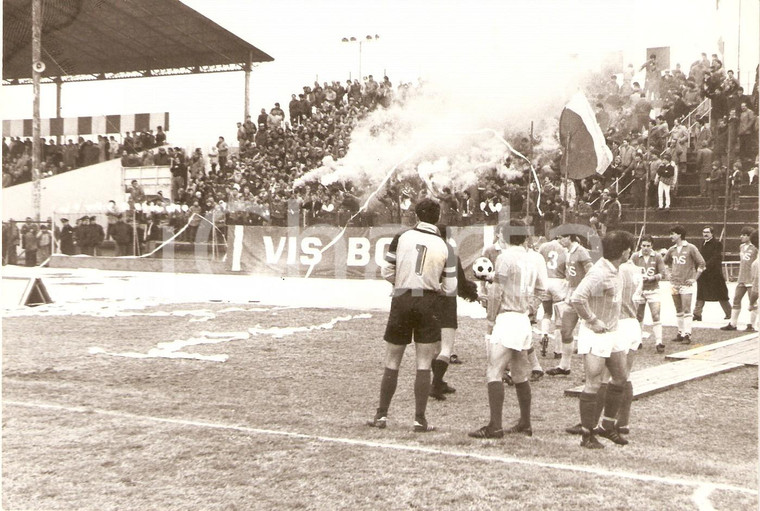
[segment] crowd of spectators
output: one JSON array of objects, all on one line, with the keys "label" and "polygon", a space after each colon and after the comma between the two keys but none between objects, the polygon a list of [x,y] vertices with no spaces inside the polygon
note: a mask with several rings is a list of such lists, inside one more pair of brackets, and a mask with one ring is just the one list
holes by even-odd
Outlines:
[{"label": "crowd of spectators", "polygon": [[[54,138],[41,139],[41,176],[46,177],[113,159],[122,158],[122,166],[144,166],[146,160],[142,153],[166,144],[166,135],[161,126],[157,126],[155,135],[152,129],[144,132],[127,132],[118,141],[114,135],[97,135],[97,140],[89,140],[82,136],[78,137],[76,143],[72,138],[63,143],[57,143]],[[31,138],[11,137],[3,139],[2,164],[2,186],[6,187],[30,181],[32,177],[32,142]]]}]

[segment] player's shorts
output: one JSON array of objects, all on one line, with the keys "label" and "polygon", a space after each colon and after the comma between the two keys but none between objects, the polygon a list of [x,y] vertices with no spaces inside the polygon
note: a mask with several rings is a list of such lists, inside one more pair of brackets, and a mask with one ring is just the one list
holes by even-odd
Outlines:
[{"label": "player's shorts", "polygon": [[642,295],[646,303],[661,303],[661,296],[659,288],[655,288],[657,289],[645,290],[642,291]]},{"label": "player's shorts", "polygon": [[603,358],[609,358],[613,352],[627,352],[630,345],[630,340],[627,336],[621,335],[620,330],[614,330],[609,332],[599,333],[594,332],[586,326],[584,321],[579,328],[577,347],[579,355],[591,354]]},{"label": "player's shorts", "polygon": [[640,324],[636,318],[625,318],[618,321],[618,333],[629,341],[629,350],[633,351],[637,350],[641,343],[642,333]]},{"label": "player's shorts", "polygon": [[441,328],[449,328],[454,329],[458,328],[457,315],[457,296],[440,296],[440,311],[439,316]]},{"label": "player's shorts", "polygon": [[547,281],[546,293],[549,299],[553,302],[560,302],[564,300],[567,296],[568,292],[568,283],[566,279],[553,278],[549,278]]},{"label": "player's shorts", "polygon": [[696,287],[697,287],[696,283],[690,284],[692,285],[687,285],[679,283],[671,283],[671,291],[672,295],[692,295],[696,294]]},{"label": "player's shorts", "polygon": [[560,302],[554,305],[555,324],[559,327],[562,339],[569,339],[572,343],[573,331],[579,320],[577,313],[573,307],[568,302]]},{"label": "player's shorts", "polygon": [[425,291],[420,295],[410,290],[400,295],[392,298],[390,313],[385,332],[384,340],[389,343],[399,345],[409,345],[413,338],[415,343],[425,344],[439,342],[441,338],[440,305],[440,296],[437,292]]},{"label": "player's shorts", "polygon": [[528,314],[517,312],[502,312],[497,316],[490,339],[490,343],[495,344],[499,344],[505,347],[520,351],[527,350],[532,347],[532,328]]}]

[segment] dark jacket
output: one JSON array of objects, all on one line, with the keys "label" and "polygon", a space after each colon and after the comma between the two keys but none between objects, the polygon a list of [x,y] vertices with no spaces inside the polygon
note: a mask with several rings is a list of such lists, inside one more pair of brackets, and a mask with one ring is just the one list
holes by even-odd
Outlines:
[{"label": "dark jacket", "polygon": [[721,301],[728,300],[728,292],[722,270],[722,243],[715,238],[703,243],[698,250],[705,260],[706,268],[697,281],[698,286],[697,295],[697,300],[712,301]]}]

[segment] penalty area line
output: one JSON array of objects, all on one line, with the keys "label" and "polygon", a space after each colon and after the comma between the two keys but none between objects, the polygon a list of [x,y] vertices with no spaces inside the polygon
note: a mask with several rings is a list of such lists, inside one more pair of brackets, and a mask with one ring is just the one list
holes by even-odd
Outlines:
[{"label": "penalty area line", "polygon": [[3,401],[3,405],[61,411],[76,413],[95,414],[141,421],[232,431],[253,434],[279,436],[319,442],[339,444],[444,456],[515,465],[520,465],[587,474],[610,478],[614,478],[669,485],[689,487],[698,489],[705,488],[757,495],[757,490],[728,484],[678,478],[673,478],[622,471],[616,471],[595,467],[557,463],[553,463],[517,458],[447,450],[412,445],[398,444],[359,439],[323,436],[202,421],[160,417],[86,407],[68,406],[53,404],[10,401]]}]

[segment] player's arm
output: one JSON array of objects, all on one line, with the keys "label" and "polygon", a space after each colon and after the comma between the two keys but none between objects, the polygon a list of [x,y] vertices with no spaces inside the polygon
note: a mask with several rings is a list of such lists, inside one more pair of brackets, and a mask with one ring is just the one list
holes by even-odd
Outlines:
[{"label": "player's arm", "polygon": [[466,300],[474,302],[478,300],[478,287],[476,283],[467,279],[459,257],[457,257],[457,294]]},{"label": "player's arm", "polygon": [[587,274],[573,293],[570,298],[570,304],[574,309],[580,318],[587,322],[588,326],[595,332],[600,333],[606,331],[606,326],[598,319],[589,306],[589,299],[597,293],[602,293],[602,282],[593,274]]},{"label": "player's arm", "polygon": [[692,253],[694,257],[696,269],[696,274],[695,279],[698,279],[699,277],[706,268],[706,263],[703,257],[695,246],[692,245]]},{"label": "player's arm", "polygon": [[495,320],[499,313],[503,294],[504,291],[501,284],[502,277],[497,273],[493,282],[488,287],[487,317],[488,325],[488,334],[492,333]]},{"label": "player's arm", "polygon": [[396,261],[398,244],[400,233],[393,238],[393,239],[385,256],[385,263],[381,268],[381,274],[384,279],[393,284],[395,284],[396,270]]},{"label": "player's arm", "polygon": [[447,259],[442,273],[441,286],[442,292],[447,296],[457,296],[457,257],[454,249],[448,243],[444,242],[447,249]]},{"label": "player's arm", "polygon": [[636,285],[636,288],[633,294],[633,301],[637,304],[641,304],[645,303],[645,299],[643,295],[643,291],[644,277],[642,274],[638,272],[634,274],[634,281]]},{"label": "player's arm", "polygon": [[663,259],[659,254],[655,253],[655,269],[656,273],[651,278],[651,280],[659,281],[663,279],[665,275],[666,269]]}]

